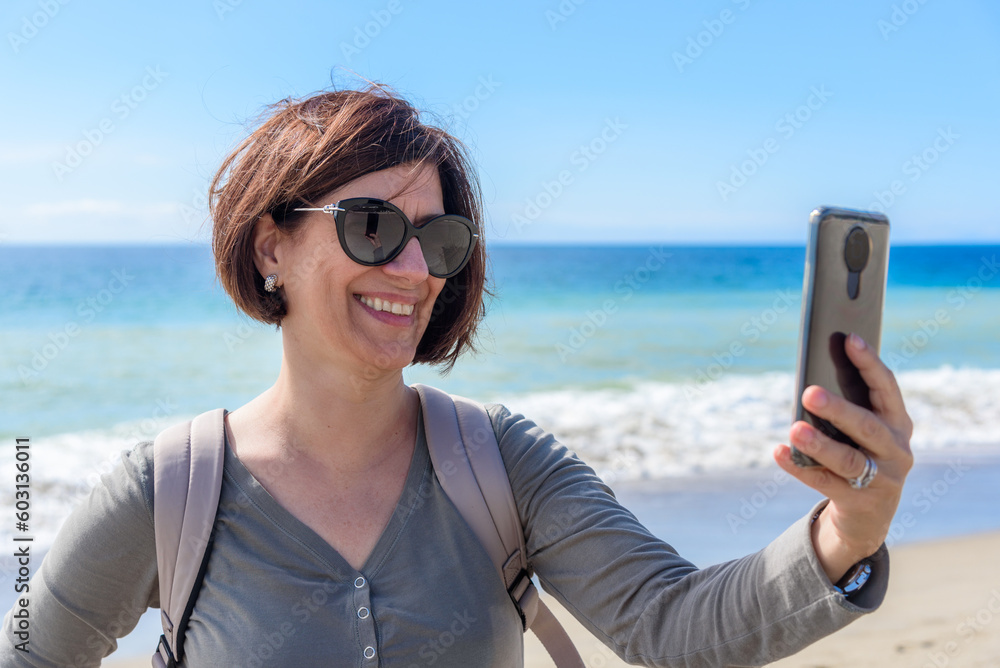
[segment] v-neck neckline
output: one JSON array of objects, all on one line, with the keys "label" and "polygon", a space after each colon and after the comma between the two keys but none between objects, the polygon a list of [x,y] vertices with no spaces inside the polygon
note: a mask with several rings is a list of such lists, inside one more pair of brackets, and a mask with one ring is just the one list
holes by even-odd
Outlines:
[{"label": "v-neck neckline", "polygon": [[421,489],[428,481],[429,454],[424,433],[422,410],[418,409],[416,438],[406,478],[399,498],[389,519],[374,546],[359,569],[355,569],[336,549],[314,530],[295,516],[275,499],[253,475],[231,448],[228,430],[226,430],[224,471],[232,477],[233,481],[278,529],[313,552],[337,574],[337,579],[343,581],[352,580],[360,573],[370,579],[375,576],[422,497]]}]

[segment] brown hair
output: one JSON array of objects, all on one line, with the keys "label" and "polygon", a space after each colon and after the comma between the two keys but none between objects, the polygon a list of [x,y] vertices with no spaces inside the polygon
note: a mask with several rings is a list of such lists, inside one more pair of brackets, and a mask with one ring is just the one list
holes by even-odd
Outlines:
[{"label": "brown hair", "polygon": [[[442,186],[444,211],[468,217],[483,231],[481,193],[472,163],[462,143],[442,129],[421,123],[417,109],[383,85],[371,84],[364,89],[324,92],[299,100],[285,99],[270,107],[262,123],[225,159],[210,185],[209,203],[213,226],[213,248],[219,280],[239,308],[254,319],[279,326],[287,310],[279,292],[268,293],[254,263],[254,227],[260,216],[270,213],[281,231],[294,235],[304,214],[290,210],[297,206],[323,206],[316,199],[366,174],[404,164],[435,164]],[[413,360],[417,363],[441,364],[448,370],[466,348],[473,349],[476,329],[485,312],[483,300],[486,293],[486,257],[481,238],[468,264],[459,274],[446,280]]]}]

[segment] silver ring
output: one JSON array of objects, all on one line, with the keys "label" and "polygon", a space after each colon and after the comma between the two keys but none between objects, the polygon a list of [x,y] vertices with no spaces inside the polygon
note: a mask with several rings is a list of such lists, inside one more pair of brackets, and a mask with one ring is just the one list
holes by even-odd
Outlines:
[{"label": "silver ring", "polygon": [[865,466],[861,474],[855,478],[848,478],[847,481],[853,489],[863,489],[867,487],[877,475],[877,464],[871,456],[866,454]]}]

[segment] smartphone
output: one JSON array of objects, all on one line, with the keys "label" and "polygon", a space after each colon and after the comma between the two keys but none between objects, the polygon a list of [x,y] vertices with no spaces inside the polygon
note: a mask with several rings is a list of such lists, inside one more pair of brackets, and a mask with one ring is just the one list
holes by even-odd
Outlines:
[{"label": "smartphone", "polygon": [[[883,214],[831,207],[821,207],[812,212],[809,225],[809,238],[806,256],[796,381],[794,420],[803,420],[835,440],[859,447],[853,440],[829,422],[813,415],[804,409],[801,402],[802,393],[809,385],[818,385],[856,404],[871,409],[869,389],[857,369],[845,354],[845,339],[851,332],[859,335],[876,351],[880,349],[881,325],[887,274],[889,242],[889,221]],[[819,466],[815,460],[792,447],[792,459],[799,467]]]}]

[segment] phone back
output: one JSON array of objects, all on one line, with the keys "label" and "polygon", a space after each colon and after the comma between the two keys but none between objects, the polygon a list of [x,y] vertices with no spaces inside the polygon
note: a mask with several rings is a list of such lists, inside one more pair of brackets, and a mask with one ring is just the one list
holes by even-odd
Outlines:
[{"label": "phone back", "polygon": [[[880,346],[881,326],[888,262],[889,226],[887,218],[881,214],[834,208],[819,208],[812,212],[806,261],[796,391],[796,420],[804,420],[839,441],[856,445],[852,440],[829,423],[808,413],[801,405],[801,394],[809,385],[819,385],[859,405],[871,408],[868,387],[844,351],[845,337],[853,331],[877,351]],[[801,465],[816,465],[815,461],[793,449],[793,458]]]}]

